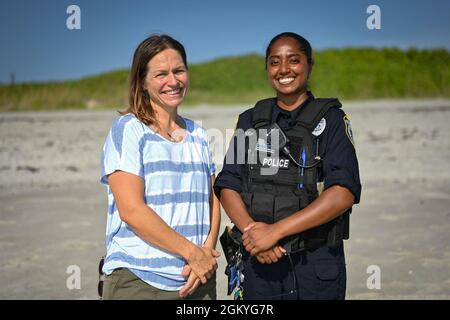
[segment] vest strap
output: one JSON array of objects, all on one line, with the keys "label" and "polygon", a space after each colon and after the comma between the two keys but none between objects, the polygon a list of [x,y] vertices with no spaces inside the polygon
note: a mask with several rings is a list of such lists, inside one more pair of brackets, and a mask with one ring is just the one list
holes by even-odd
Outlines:
[{"label": "vest strap", "polygon": [[342,106],[338,99],[334,98],[317,98],[312,101],[306,105],[304,107],[299,113],[297,119],[297,125],[300,125],[312,131],[317,125],[329,109],[333,107],[341,108]]},{"label": "vest strap", "polygon": [[272,117],[273,109],[276,103],[276,98],[267,98],[269,99],[264,99],[257,102],[253,110],[253,117],[252,125],[253,123],[253,128],[257,129],[264,126],[270,125],[272,122]]},{"label": "vest strap", "polygon": [[[337,98],[315,98],[315,99],[306,104],[299,113],[296,120],[298,125],[305,127],[310,130],[314,129],[329,109],[333,107],[341,108],[343,106]],[[253,108],[253,117],[252,123],[254,128],[257,129],[264,126],[269,125],[273,122],[272,116],[274,107],[276,103],[276,98],[269,98],[258,101]]]}]

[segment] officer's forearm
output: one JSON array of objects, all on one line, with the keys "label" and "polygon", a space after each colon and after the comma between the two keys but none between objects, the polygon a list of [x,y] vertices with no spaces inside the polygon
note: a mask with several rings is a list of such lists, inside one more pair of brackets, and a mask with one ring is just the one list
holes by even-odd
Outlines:
[{"label": "officer's forearm", "polygon": [[253,222],[253,220],[250,216],[242,199],[239,193],[231,189],[223,188],[221,191],[221,195],[220,197],[221,203],[231,221],[236,225],[241,232],[242,232],[249,223]]},{"label": "officer's forearm", "polygon": [[299,233],[318,226],[332,220],[340,215],[353,205],[354,201],[354,195],[346,188],[341,186],[335,185],[326,190],[314,201],[307,207],[284,219],[277,222],[276,227],[279,239],[281,239],[287,236]]}]

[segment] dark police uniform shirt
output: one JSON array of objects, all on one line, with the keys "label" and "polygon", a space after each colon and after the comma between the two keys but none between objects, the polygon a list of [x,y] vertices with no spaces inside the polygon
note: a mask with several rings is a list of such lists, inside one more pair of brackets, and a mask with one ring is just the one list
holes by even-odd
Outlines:
[{"label": "dark police uniform shirt", "polygon": [[[318,137],[320,139],[319,148],[319,154],[323,160],[323,165],[322,174],[324,181],[324,190],[334,185],[339,185],[345,187],[352,192],[355,198],[354,204],[359,203],[361,191],[358,164],[353,140],[353,136],[349,120],[342,109],[336,108],[331,108],[324,116],[326,124],[324,130]],[[241,174],[243,164],[236,164],[236,152],[234,152],[234,160],[231,164],[224,161],[223,170],[218,174],[214,187],[215,194],[220,198],[220,192],[222,188],[226,188],[234,190],[239,193],[241,192]],[[311,101],[315,97],[308,91],[308,99],[302,104],[292,111],[286,111],[277,106],[274,108],[272,117],[282,129],[295,125],[295,120],[302,107]],[[240,114],[236,129],[242,129],[245,131],[252,128],[252,115],[253,107]],[[234,143],[235,149],[236,151],[236,143]]]}]

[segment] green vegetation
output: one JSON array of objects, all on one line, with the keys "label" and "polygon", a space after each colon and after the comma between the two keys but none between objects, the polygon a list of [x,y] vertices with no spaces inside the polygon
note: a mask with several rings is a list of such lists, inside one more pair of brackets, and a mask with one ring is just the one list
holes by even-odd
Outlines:
[{"label": "green vegetation", "polygon": [[[309,86],[316,96],[327,97],[338,97],[344,100],[360,99],[450,97],[450,52],[444,49],[424,50],[411,49],[406,52],[398,49],[349,48],[345,49],[333,49],[316,52],[314,56],[315,64]],[[41,110],[84,109],[124,109],[127,104],[127,94],[128,70],[120,70],[74,81],[0,86],[0,111]],[[251,104],[260,99],[274,94],[267,81],[263,57],[256,55],[242,56],[224,58],[209,62],[190,65],[191,86],[186,101],[186,105],[207,104]]]}]

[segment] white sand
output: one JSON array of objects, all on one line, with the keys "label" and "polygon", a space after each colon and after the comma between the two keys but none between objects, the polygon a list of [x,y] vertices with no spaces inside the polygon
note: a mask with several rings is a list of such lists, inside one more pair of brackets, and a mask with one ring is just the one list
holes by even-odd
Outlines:
[{"label": "white sand", "polygon": [[[348,274],[347,298],[352,299],[404,299],[450,299],[450,138],[450,100],[399,100],[344,103],[344,109],[351,118],[359,161],[363,191],[361,204],[355,207],[351,222],[351,239],[346,242]],[[104,235],[106,216],[106,194],[99,182],[101,149],[110,125],[117,114],[111,111],[97,112],[72,112],[6,113],[0,114],[0,265],[3,275],[0,279],[0,299],[89,299],[96,298],[97,258],[104,253]],[[180,108],[181,114],[199,122],[213,134],[234,128],[238,114],[247,107],[202,107],[192,109]],[[81,269],[81,289],[69,290],[66,286],[66,270],[69,265],[78,265]],[[366,270],[372,264],[381,268],[381,290],[369,290],[366,285],[367,275]],[[215,138],[214,158],[219,166],[228,140]],[[225,298],[224,260],[220,259],[218,274],[220,298]],[[230,221],[223,215],[223,227]]]}]

